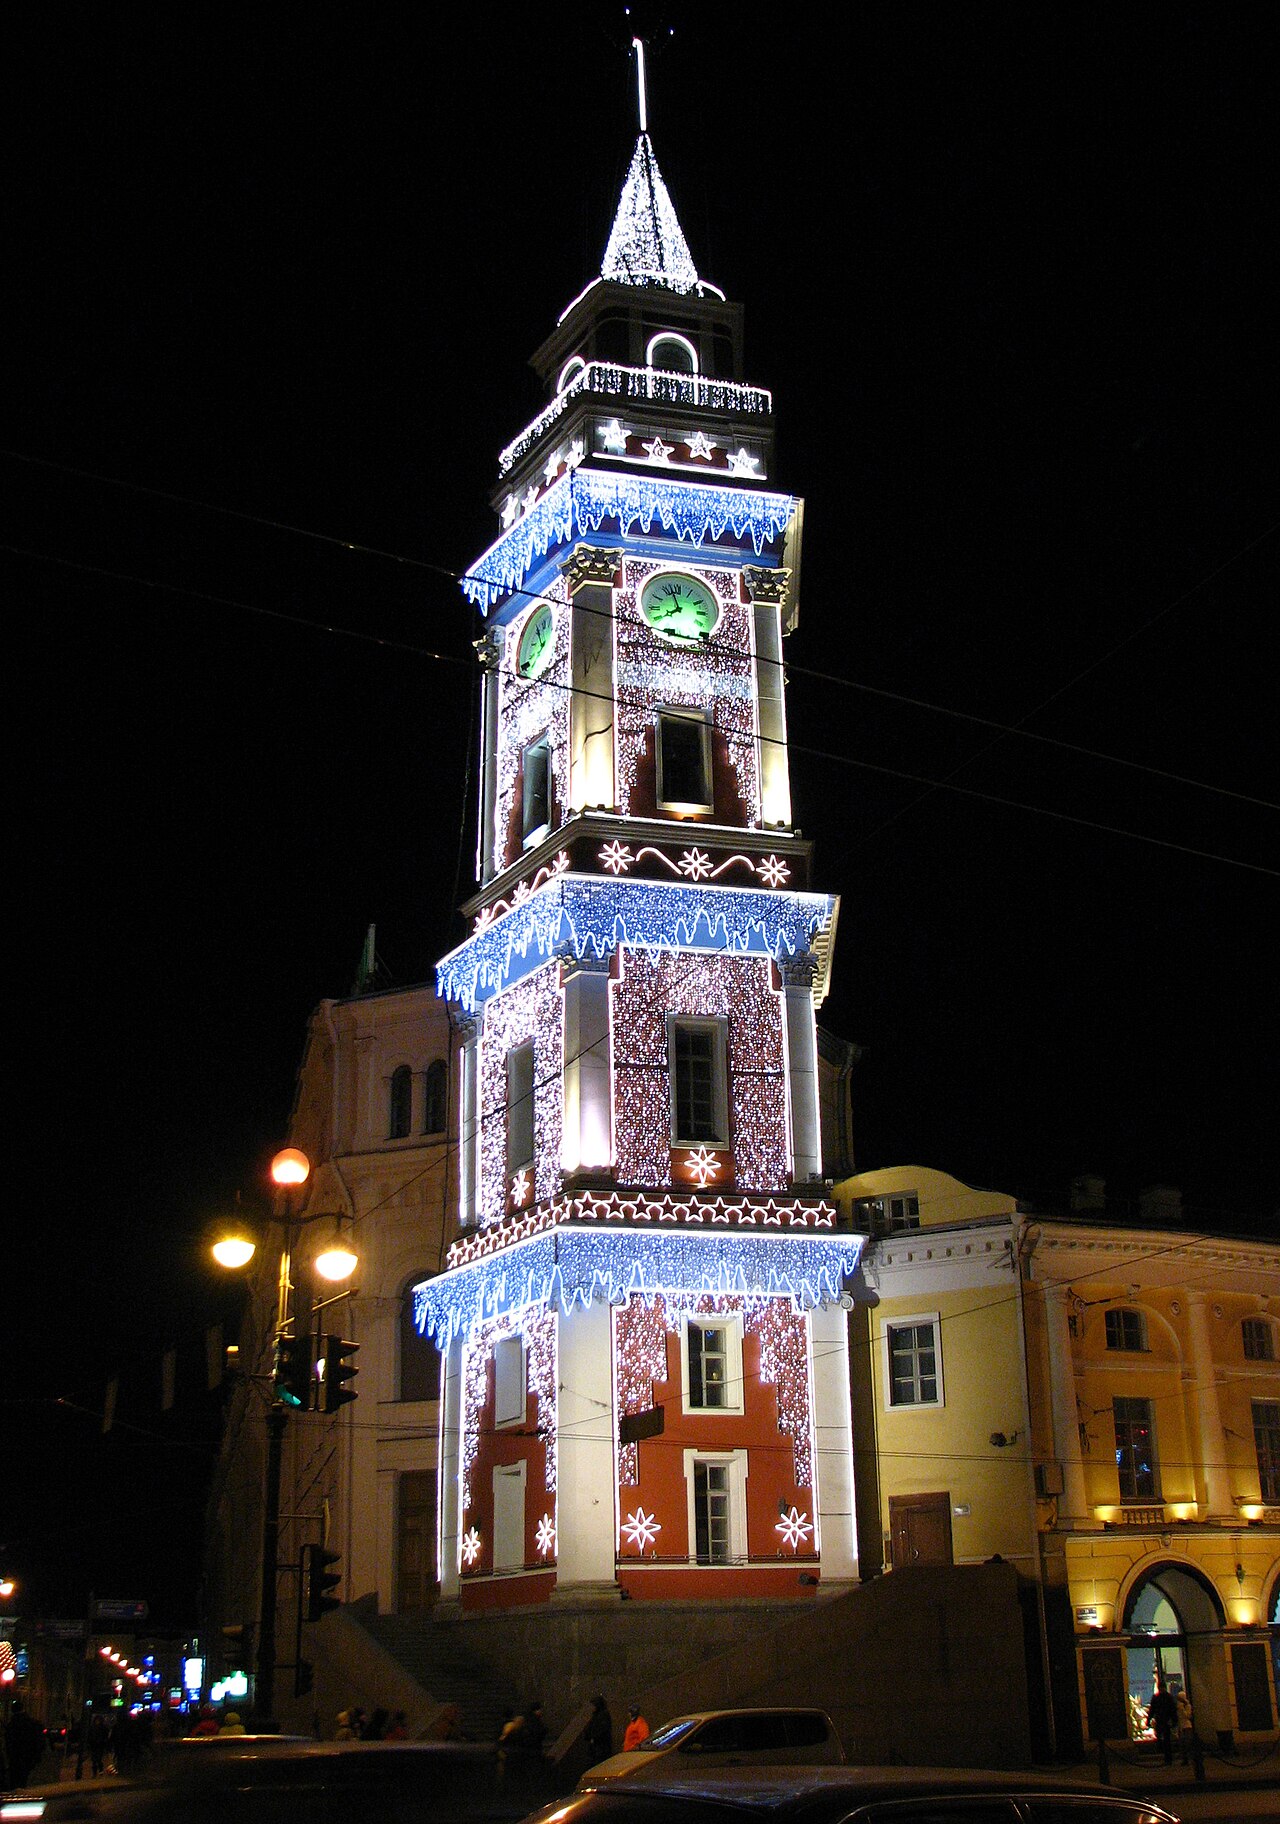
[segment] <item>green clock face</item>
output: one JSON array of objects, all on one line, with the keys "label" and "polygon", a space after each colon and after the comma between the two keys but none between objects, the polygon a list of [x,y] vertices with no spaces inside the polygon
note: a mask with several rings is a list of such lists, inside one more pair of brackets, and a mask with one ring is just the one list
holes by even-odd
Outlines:
[{"label": "green clock face", "polygon": [[648,579],[641,592],[640,605],[645,619],[658,637],[675,644],[697,644],[710,635],[720,620],[720,607],[715,595],[703,582],[683,573],[660,572]]},{"label": "green clock face", "polygon": [[526,679],[535,678],[545,670],[553,655],[555,626],[553,610],[549,604],[543,603],[530,616],[521,634],[517,650],[516,669],[519,676]]}]

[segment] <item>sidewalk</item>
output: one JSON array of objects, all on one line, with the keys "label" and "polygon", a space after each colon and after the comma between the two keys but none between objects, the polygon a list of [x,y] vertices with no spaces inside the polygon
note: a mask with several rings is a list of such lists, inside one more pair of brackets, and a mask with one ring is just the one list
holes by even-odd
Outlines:
[{"label": "sidewalk", "polygon": [[[1193,1766],[1182,1764],[1176,1754],[1172,1765],[1166,1765],[1156,1750],[1142,1744],[1108,1744],[1108,1783],[1118,1790],[1138,1792],[1152,1796],[1214,1791],[1241,1791],[1280,1786],[1280,1737],[1268,1746],[1241,1748],[1229,1755],[1203,1750],[1204,1783],[1197,1781]],[[1072,1778],[1097,1783],[1101,1774],[1097,1757],[1080,1763],[1070,1770]]]}]

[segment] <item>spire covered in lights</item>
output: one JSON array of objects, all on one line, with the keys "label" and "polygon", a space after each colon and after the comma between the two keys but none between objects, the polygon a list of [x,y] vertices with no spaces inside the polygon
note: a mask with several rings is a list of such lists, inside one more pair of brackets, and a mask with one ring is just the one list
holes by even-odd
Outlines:
[{"label": "spire covered in lights", "polygon": [[669,193],[661,175],[648,131],[643,42],[636,39],[640,131],[622,191],[600,272],[604,280],[631,285],[660,286],[683,294],[699,289],[699,278]]}]

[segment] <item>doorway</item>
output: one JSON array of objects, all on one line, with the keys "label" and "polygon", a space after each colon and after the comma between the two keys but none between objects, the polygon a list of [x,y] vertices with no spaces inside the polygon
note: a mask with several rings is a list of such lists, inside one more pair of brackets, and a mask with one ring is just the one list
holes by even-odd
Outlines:
[{"label": "doorway", "polygon": [[1125,1608],[1124,1625],[1129,1638],[1126,1649],[1126,1680],[1131,1736],[1137,1739],[1146,1733],[1145,1719],[1158,1678],[1174,1693],[1183,1688],[1191,1700],[1195,1730],[1201,1740],[1211,1742],[1233,1727],[1223,1637],[1224,1617],[1213,1588],[1189,1567],[1167,1564],[1153,1568],[1132,1590]]},{"label": "doorway", "polygon": [[951,1565],[953,1561],[951,1521],[951,1503],[949,1491],[889,1497],[891,1562],[894,1569],[911,1565]]}]

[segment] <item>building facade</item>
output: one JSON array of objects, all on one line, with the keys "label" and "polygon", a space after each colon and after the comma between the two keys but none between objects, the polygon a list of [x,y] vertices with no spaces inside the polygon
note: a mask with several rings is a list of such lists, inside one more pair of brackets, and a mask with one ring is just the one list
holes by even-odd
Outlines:
[{"label": "building facade", "polygon": [[459,1232],[443,1274],[419,1285],[418,1321],[446,1355],[441,1444],[441,1594],[469,1610],[573,1599],[798,1597],[857,1576],[843,1283],[856,1266],[861,1240],[839,1229],[823,1176],[815,1012],[826,989],[838,904],[810,884],[810,850],[792,826],[781,639],[794,626],[802,503],[774,484],[772,398],[742,375],[742,311],[698,275],[645,132],[638,138],[601,269],[534,357],[550,402],[500,455],[499,538],[468,572],[463,587],[484,618],[478,874],[470,937],[438,966],[438,985],[461,1021]]},{"label": "building facade", "polygon": [[1157,1676],[1189,1691],[1201,1740],[1260,1740],[1275,1730],[1280,1611],[1280,1248],[1196,1230],[1183,1218],[1176,1191],[1145,1192],[1136,1220],[1109,1220],[1099,1180],[1077,1180],[1070,1214],[1032,1217],[1004,1193],[975,1190],[929,1168],[903,1167],[858,1174],[835,1187],[844,1214],[872,1235],[861,1268],[866,1291],[850,1318],[859,1519],[866,1568],[877,1536],[885,1565],[977,1562],[998,1555],[1018,1567],[1036,1622],[1028,1631],[1028,1674],[1052,1691],[1054,1736],[1061,1749],[1140,1732]]}]

